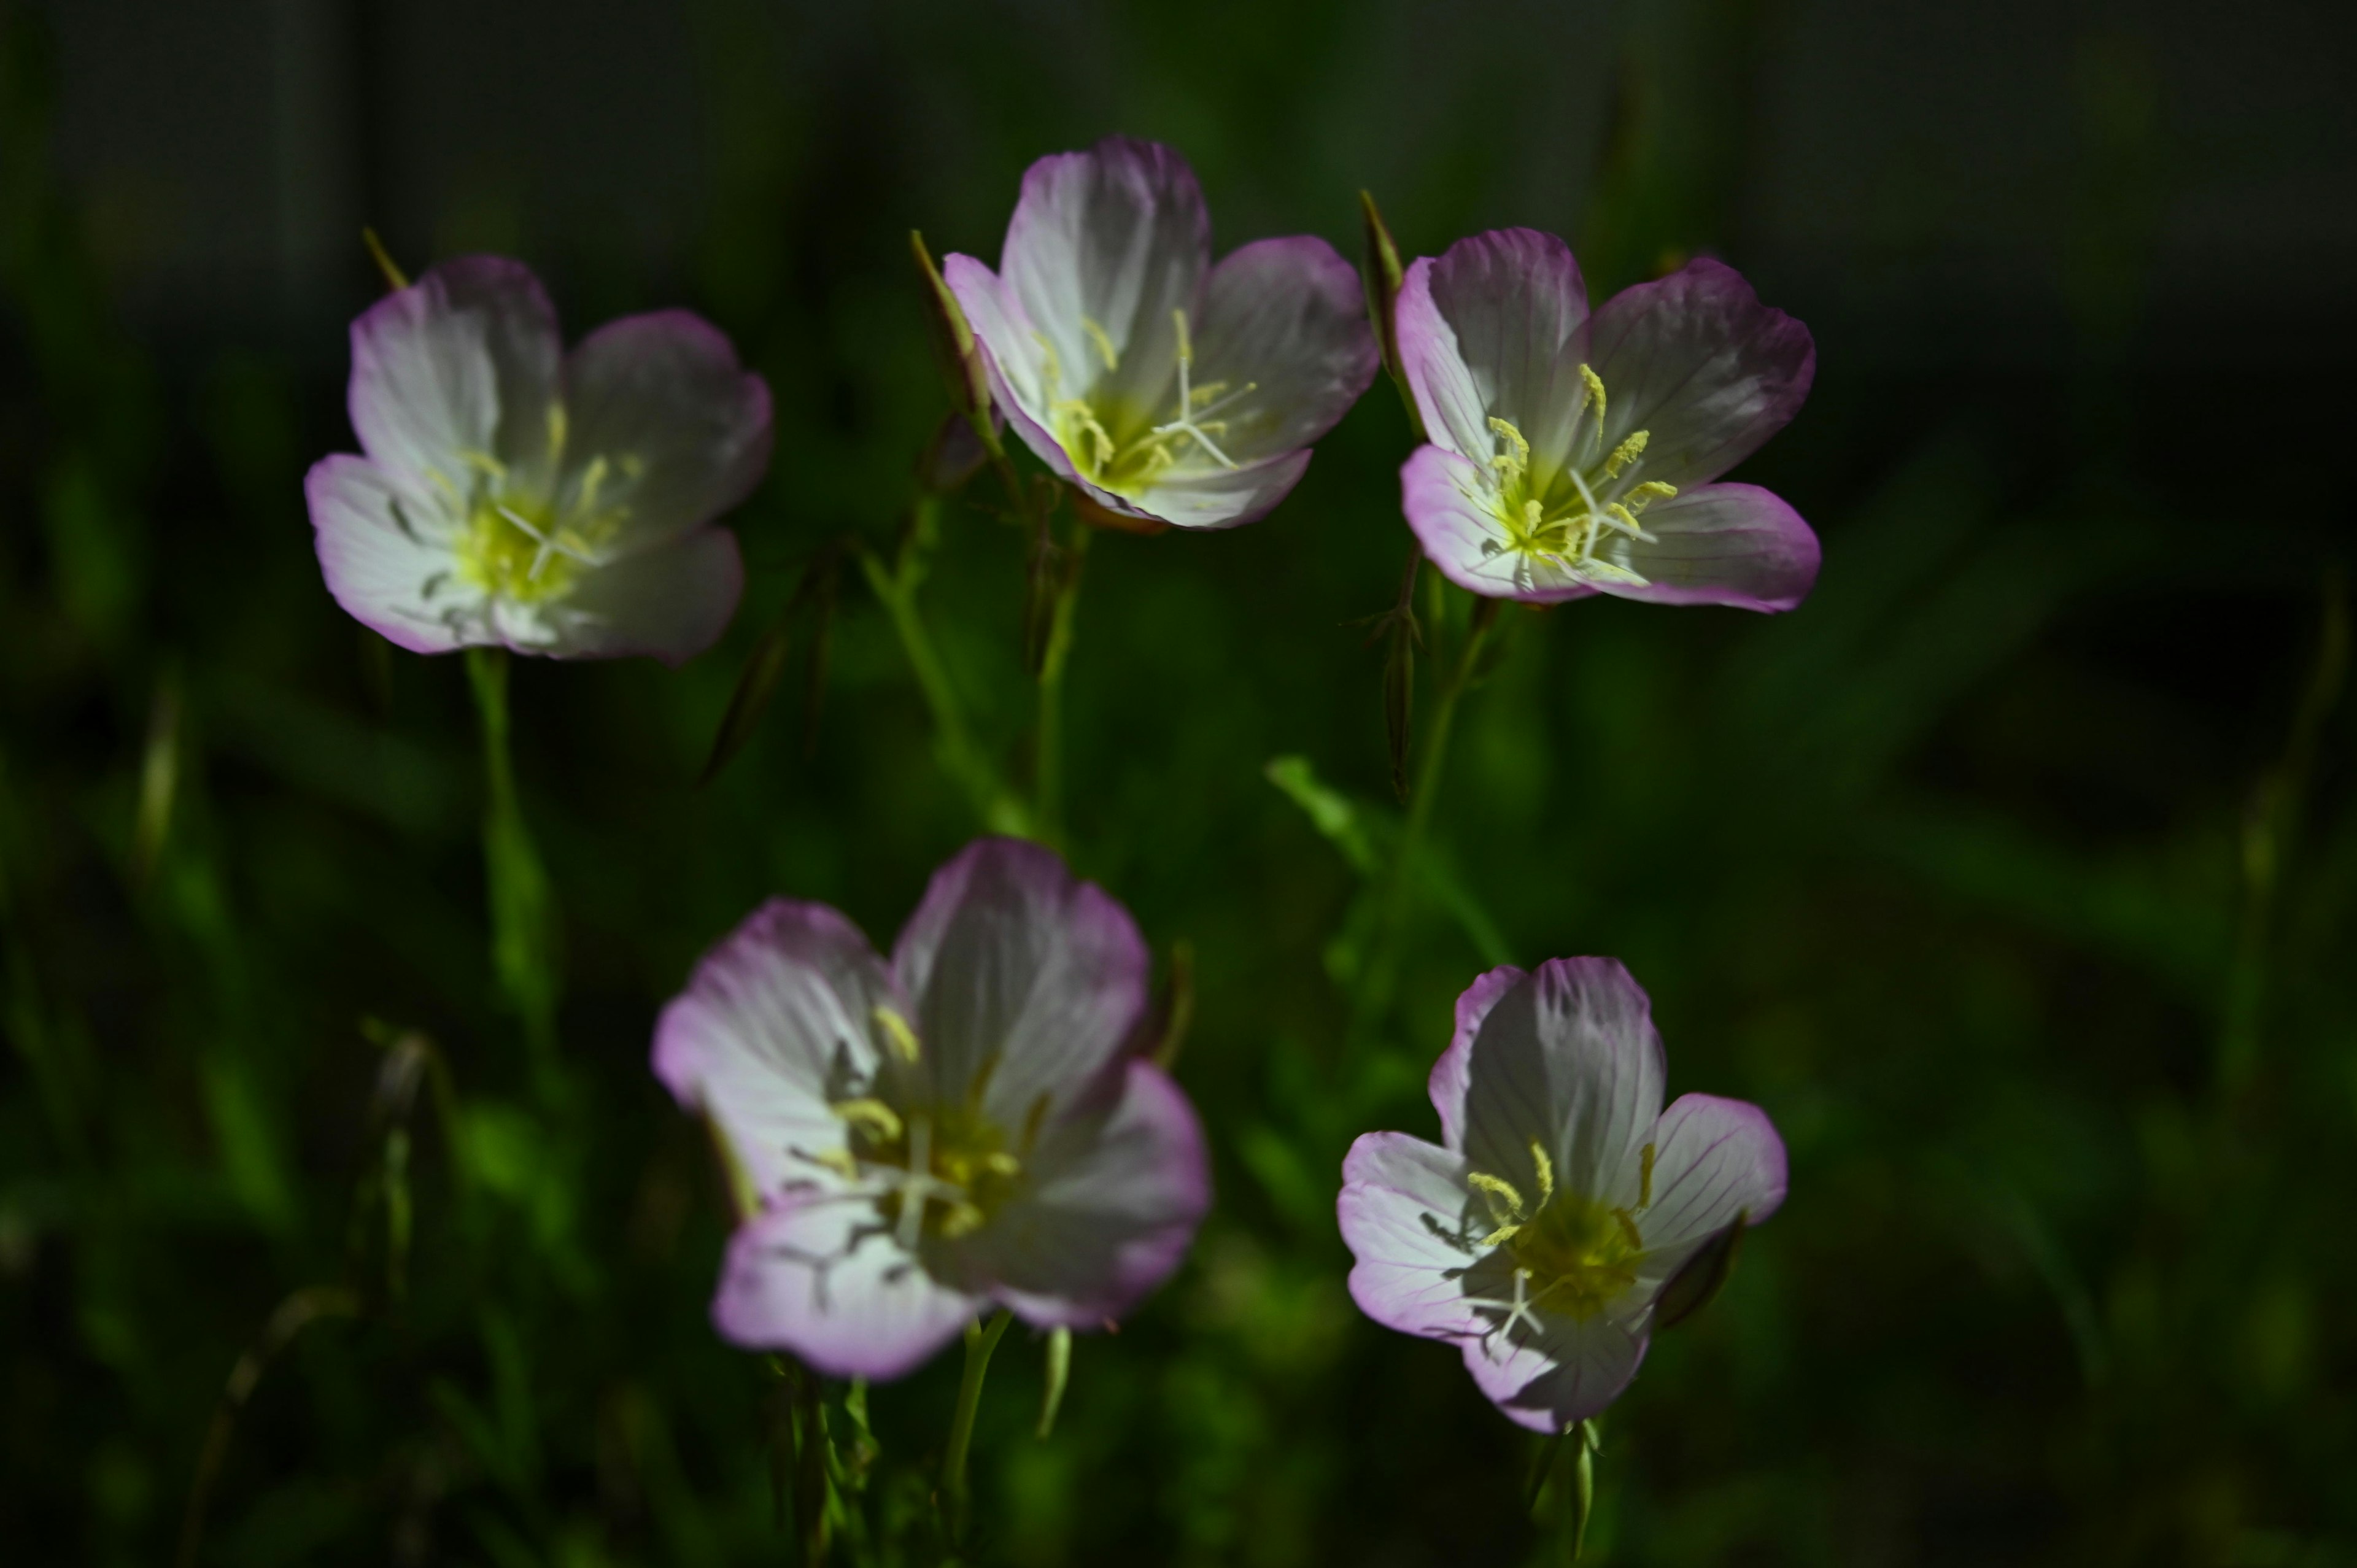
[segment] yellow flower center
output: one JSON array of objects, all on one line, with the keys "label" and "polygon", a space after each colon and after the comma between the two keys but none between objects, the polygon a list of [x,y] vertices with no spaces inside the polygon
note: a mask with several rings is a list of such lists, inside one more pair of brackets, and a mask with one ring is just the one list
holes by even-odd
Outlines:
[{"label": "yellow flower center", "polygon": [[[563,597],[587,570],[602,564],[605,552],[630,510],[608,498],[608,482],[618,470],[626,481],[639,478],[645,465],[636,454],[623,454],[612,463],[603,455],[591,457],[561,501],[541,482],[525,481],[488,452],[461,453],[469,482],[464,494],[437,470],[429,474],[467,520],[457,547],[457,575],[488,595],[528,605]],[[546,474],[561,469],[569,424],[563,403],[553,403],[548,413]]]},{"label": "yellow flower center", "polygon": [[588,543],[575,530],[557,524],[546,505],[482,494],[470,506],[467,531],[457,548],[460,577],[489,594],[526,604],[562,596],[573,585],[582,566],[592,562]]},{"label": "yellow flower center", "polygon": [[[1133,497],[1151,485],[1166,471],[1192,454],[1227,470],[1241,467],[1224,448],[1239,402],[1258,389],[1252,381],[1232,390],[1225,381],[1193,386],[1191,338],[1185,310],[1172,311],[1177,344],[1176,389],[1170,401],[1148,406],[1108,392],[1065,398],[1055,396],[1063,372],[1053,347],[1041,338],[1051,432],[1083,478],[1103,489]],[[1082,326],[1108,376],[1119,367],[1119,356],[1110,336],[1099,323],[1084,317]]]},{"label": "yellow flower center", "polygon": [[1556,1187],[1551,1157],[1536,1141],[1529,1146],[1538,1190],[1534,1203],[1510,1179],[1485,1172],[1471,1172],[1468,1179],[1483,1198],[1494,1227],[1478,1244],[1503,1250],[1512,1264],[1512,1299],[1476,1298],[1473,1305],[1501,1314],[1491,1331],[1510,1331],[1519,1324],[1533,1324],[1541,1311],[1583,1322],[1598,1316],[1632,1287],[1644,1257],[1643,1238],[1636,1217],[1649,1206],[1654,1150],[1650,1144],[1643,1150],[1640,1197],[1634,1209],[1612,1206]]},{"label": "yellow flower center", "polygon": [[[952,1240],[976,1230],[1013,1195],[1023,1171],[1022,1158],[1036,1144],[1049,1101],[1044,1094],[1034,1103],[1019,1137],[1010,1142],[1006,1131],[980,1110],[996,1060],[977,1073],[962,1103],[897,1109],[881,1098],[866,1096],[835,1101],[831,1110],[845,1124],[847,1147],[817,1160],[850,1180],[872,1184],[880,1216],[905,1250],[913,1251],[927,1235]],[[904,1065],[913,1068],[920,1061],[920,1045],[909,1021],[889,1008],[878,1007],[874,1017],[887,1047]]]},{"label": "yellow flower center", "polygon": [[1501,550],[1554,565],[1575,577],[1642,585],[1646,579],[1603,552],[1622,540],[1652,541],[1638,518],[1652,500],[1674,497],[1676,487],[1661,481],[1634,481],[1650,438],[1647,430],[1637,430],[1608,451],[1603,448],[1607,392],[1599,375],[1584,363],[1580,368],[1582,388],[1568,458],[1559,467],[1534,463],[1530,443],[1512,422],[1496,416],[1487,421],[1497,446],[1490,462],[1495,479],[1490,493],[1479,498],[1506,535]]}]

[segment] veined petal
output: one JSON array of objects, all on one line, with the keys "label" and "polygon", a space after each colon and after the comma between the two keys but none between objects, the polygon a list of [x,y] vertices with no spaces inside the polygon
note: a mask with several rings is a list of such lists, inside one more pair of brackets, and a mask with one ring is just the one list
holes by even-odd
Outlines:
[{"label": "veined petal", "polygon": [[1684,487],[1714,479],[1754,451],[1794,415],[1808,393],[1816,360],[1807,328],[1782,312],[1765,306],[1738,272],[1706,257],[1668,276],[1625,289],[1598,310],[1590,325],[1587,352],[1609,395],[1603,448],[1609,451],[1639,429],[1648,432],[1641,475]]},{"label": "veined petal", "polygon": [[830,1110],[831,1101],[856,1096],[875,1077],[880,1059],[873,1034],[877,1007],[907,1008],[881,960],[860,931],[837,911],[823,905],[776,899],[762,906],[700,961],[686,989],[666,1006],[657,1025],[652,1069],[683,1106],[716,1120],[757,1190],[770,1197],[823,1170],[807,1156],[845,1147],[845,1127]]},{"label": "veined petal", "polygon": [[1372,1320],[1401,1332],[1450,1338],[1480,1333],[1487,1324],[1467,1303],[1461,1275],[1478,1255],[1467,1233],[1470,1191],[1462,1157],[1407,1134],[1380,1131],[1358,1137],[1346,1159],[1337,1212],[1340,1231],[1356,1260],[1348,1283],[1354,1301]]},{"label": "veined petal", "polygon": [[707,527],[586,572],[562,599],[552,601],[540,615],[551,639],[544,650],[563,657],[652,656],[675,668],[709,648],[727,628],[742,592],[743,570],[737,541],[727,529]]},{"label": "veined petal", "polygon": [[1285,499],[1309,466],[1311,452],[1306,447],[1229,470],[1214,467],[1196,468],[1163,477],[1131,499],[1079,480],[1093,500],[1109,510],[1186,528],[1207,530],[1238,526],[1262,519]]},{"label": "veined petal", "polygon": [[332,596],[349,614],[398,646],[417,653],[441,653],[471,642],[490,642],[482,595],[457,575],[452,541],[455,531],[436,497],[419,493],[386,469],[361,456],[335,455],[318,461],[307,475],[306,490],[322,573]]},{"label": "veined petal", "polygon": [[1560,1435],[1572,1423],[1598,1413],[1624,1391],[1634,1376],[1647,1348],[1647,1339],[1604,1315],[1580,1322],[1558,1316],[1541,1316],[1542,1331],[1522,1342],[1504,1331],[1465,1344],[1464,1363],[1483,1392],[1511,1419],[1529,1429]]},{"label": "veined petal", "polygon": [[1554,562],[1510,550],[1504,530],[1483,499],[1491,488],[1490,473],[1479,463],[1437,445],[1426,445],[1413,453],[1401,470],[1403,511],[1426,554],[1448,580],[1478,595],[1550,604],[1587,596],[1599,590]]},{"label": "veined petal", "polygon": [[655,547],[739,504],[759,485],[769,465],[772,438],[770,397],[762,378],[743,371],[729,339],[692,312],[670,310],[617,319],[583,338],[565,362],[566,433],[560,493],[554,498],[559,517],[593,531],[596,519],[612,518],[617,531],[603,547],[618,556]]},{"label": "veined petal", "polygon": [[1327,434],[1367,388],[1381,362],[1357,271],[1320,238],[1300,236],[1257,241],[1235,250],[1211,269],[1204,292],[1201,321],[1195,327],[1192,381],[1207,417],[1221,422],[1218,443],[1230,458],[1242,465],[1305,448]]},{"label": "veined petal", "polygon": [[1501,1176],[1528,1194],[1541,1180],[1531,1150],[1534,1144],[1552,1156],[1554,1185],[1606,1204],[1631,1205],[1638,1196],[1636,1155],[1660,1112],[1665,1068],[1661,1042],[1651,1023],[1649,1000],[1620,963],[1608,958],[1552,959],[1498,994],[1473,1036],[1465,1079],[1463,1152],[1472,1168]]},{"label": "veined petal", "polygon": [[1515,228],[1472,236],[1455,243],[1437,262],[1421,258],[1408,270],[1395,312],[1403,364],[1431,440],[1463,456],[1485,464],[1498,446],[1488,422],[1492,416],[1512,423],[1530,444],[1535,466],[1560,466],[1582,403],[1580,330],[1588,315],[1584,282],[1570,250],[1559,238],[1534,231]]},{"label": "veined petal", "polygon": [[1646,1251],[1646,1274],[1665,1282],[1696,1248],[1743,1213],[1749,1225],[1763,1221],[1781,1205],[1787,1187],[1787,1159],[1782,1142],[1764,1112],[1755,1104],[1691,1092],[1675,1101],[1660,1118],[1650,1140],[1654,1149],[1651,1201],[1640,1218]]},{"label": "veined petal", "polygon": [[896,1243],[869,1201],[828,1194],[803,1194],[786,1197],[738,1229],[731,1241],[712,1317],[722,1337],[746,1348],[790,1351],[823,1374],[887,1380],[911,1372],[944,1347],[988,1304],[942,1283]]},{"label": "veined petal", "polygon": [[1210,261],[1210,225],[1198,182],[1185,161],[1166,145],[1112,136],[1088,150],[1041,158],[1028,170],[1003,250],[1001,272],[1029,322],[1047,340],[1055,356],[1057,398],[1088,396],[1147,404],[1170,382],[1176,364],[1175,309],[1200,315],[1200,288]]},{"label": "veined petal", "polygon": [[1125,1313],[1176,1270],[1211,1202],[1211,1186],[1203,1134],[1195,1112],[1174,1081],[1149,1062],[1128,1061],[1121,1098],[1109,1111],[1069,1118],[1049,1128],[1028,1162],[1037,1178],[960,1247],[967,1277],[989,1280],[993,1295],[1034,1326],[1092,1326]]},{"label": "veined petal", "polygon": [[995,402],[1021,439],[1059,478],[1074,478],[1076,467],[1051,432],[1049,403],[1063,393],[1051,389],[1048,368],[1052,351],[1049,339],[1035,328],[1004,280],[974,257],[952,252],[943,260],[943,277],[973,329],[990,373]]},{"label": "veined petal", "polygon": [[1456,1000],[1452,1040],[1428,1075],[1427,1094],[1440,1119],[1445,1146],[1455,1152],[1463,1148],[1465,1102],[1470,1073],[1472,1044],[1483,1022],[1501,997],[1527,978],[1527,972],[1508,964],[1484,972]]},{"label": "veined petal", "polygon": [[538,281],[522,263],[477,255],[439,264],[369,308],[351,326],[352,373],[348,395],[350,419],[366,454],[391,471],[424,483],[432,473],[460,493],[469,487],[469,464],[490,459],[513,467],[544,459],[548,444],[548,411],[554,395],[562,350],[555,314]]},{"label": "veined petal", "polygon": [[1630,540],[1623,547],[1629,568],[1647,580],[1643,586],[1603,584],[1600,590],[1622,597],[1667,604],[1715,604],[1773,613],[1795,607],[1813,587],[1822,553],[1815,533],[1789,505],[1765,489],[1736,482],[1697,486],[1649,506],[1640,520],[1652,540]]},{"label": "veined petal", "polygon": [[983,1109],[1004,1127],[1023,1127],[1045,1097],[1048,1119],[1121,1088],[1119,1059],[1124,1043],[1146,1006],[1148,954],[1125,909],[1094,885],[1077,882],[1052,851],[1020,840],[992,838],[976,841],[938,871],[896,943],[891,968],[901,989],[914,1002],[924,1065],[941,1101],[965,1101],[978,1075],[989,1074]]}]

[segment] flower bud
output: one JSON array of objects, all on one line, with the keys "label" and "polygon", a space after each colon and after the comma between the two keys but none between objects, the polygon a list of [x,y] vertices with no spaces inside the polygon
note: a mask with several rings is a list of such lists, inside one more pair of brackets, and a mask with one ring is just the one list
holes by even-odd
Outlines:
[{"label": "flower bud", "polygon": [[1398,387],[1418,440],[1424,439],[1424,426],[1405,376],[1398,343],[1395,307],[1405,275],[1399,253],[1371,192],[1361,190],[1365,255],[1361,270],[1370,319],[1379,344],[1383,364]]},{"label": "flower bud", "polygon": [[909,231],[911,253],[922,275],[927,320],[937,360],[955,407],[967,416],[986,446],[996,446],[996,419],[987,369],[963,309],[942,278],[919,231]]}]

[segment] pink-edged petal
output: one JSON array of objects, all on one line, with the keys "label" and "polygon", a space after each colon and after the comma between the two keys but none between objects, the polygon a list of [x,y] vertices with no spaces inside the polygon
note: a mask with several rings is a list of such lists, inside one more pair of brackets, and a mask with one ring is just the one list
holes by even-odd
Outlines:
[{"label": "pink-edged petal", "polygon": [[620,318],[601,328],[578,343],[565,364],[567,429],[557,510],[561,517],[603,516],[620,509],[619,530],[607,546],[626,555],[675,537],[743,501],[759,483],[769,465],[772,438],[770,397],[763,379],[743,370],[726,336],[691,312],[670,310]]},{"label": "pink-edged petal", "polygon": [[995,403],[1024,443],[1059,477],[1071,479],[1076,467],[1049,429],[1049,402],[1066,393],[1048,379],[1049,349],[1004,280],[974,257],[952,253],[943,260],[944,279],[974,331],[990,373]]},{"label": "pink-edged petal", "polygon": [[1513,986],[1528,978],[1525,971],[1508,964],[1482,973],[1456,999],[1452,1039],[1428,1075],[1427,1092],[1442,1124],[1444,1144],[1453,1152],[1463,1148],[1464,1109],[1471,1062],[1472,1043],[1491,1009]]},{"label": "pink-edged petal", "polygon": [[1224,425],[1214,437],[1230,458],[1242,465],[1302,449],[1325,435],[1365,391],[1381,361],[1357,271],[1320,238],[1301,236],[1258,241],[1239,248],[1213,267],[1206,282],[1201,319],[1194,328],[1193,387],[1214,391],[1204,415]]},{"label": "pink-edged petal", "polygon": [[1483,1393],[1510,1419],[1531,1430],[1560,1434],[1577,1422],[1598,1414],[1623,1391],[1633,1378],[1648,1347],[1646,1338],[1604,1315],[1583,1321],[1543,1315],[1540,1333],[1521,1328],[1467,1342],[1463,1353],[1466,1366]]},{"label": "pink-edged petal", "polygon": [[1122,1316],[1170,1275],[1183,1257],[1211,1201],[1209,1166],[1201,1126],[1189,1101],[1168,1076],[1147,1061],[1128,1061],[1121,1098],[1109,1111],[1067,1119],[1049,1128],[1027,1165],[1038,1176],[966,1241],[944,1244],[962,1252],[954,1278],[988,1279],[993,1295],[1035,1326],[1092,1326]]},{"label": "pink-edged petal", "polygon": [[[1002,253],[1001,273],[1026,317],[1052,347],[1060,377],[1057,397],[1089,397],[1150,406],[1171,380],[1177,363],[1173,310],[1199,311],[1200,285],[1210,260],[1210,225],[1199,184],[1184,159],[1166,145],[1113,136],[1085,151],[1042,157],[1027,171]],[[1115,363],[1109,368],[1090,322],[1103,333]]]},{"label": "pink-edged petal", "polygon": [[1650,1205],[1638,1216],[1646,1251],[1646,1275],[1665,1282],[1695,1250],[1741,1215],[1750,1226],[1763,1221],[1781,1205],[1788,1186],[1785,1146],[1764,1111],[1749,1102],[1691,1092],[1674,1102],[1662,1115],[1650,1138],[1655,1150]]},{"label": "pink-edged petal", "polygon": [[877,1007],[906,1008],[885,966],[861,932],[838,912],[821,904],[774,899],[762,906],[700,961],[686,989],[666,1006],[658,1023],[652,1052],[652,1069],[683,1106],[716,1120],[757,1190],[770,1196],[823,1171],[808,1155],[845,1147],[845,1127],[828,1108],[832,1101],[856,1096],[874,1077],[880,1059],[872,1031]]},{"label": "pink-edged petal", "polygon": [[1660,1114],[1665,1060],[1645,993],[1615,959],[1581,958],[1551,960],[1497,996],[1473,1036],[1466,1073],[1462,1148],[1471,1168],[1501,1176],[1528,1195],[1541,1185],[1533,1144],[1550,1153],[1555,1187],[1609,1205],[1632,1204],[1638,1195],[1633,1159]]},{"label": "pink-edged petal", "polygon": [[1739,274],[1717,261],[1702,257],[1669,276],[1627,288],[1598,310],[1589,327],[1589,361],[1606,385],[1609,407],[1602,450],[1611,450],[1639,429],[1649,433],[1639,477],[1684,486],[1712,480],[1750,454],[1792,417],[1807,396],[1816,364],[1813,340],[1804,325],[1764,305]]},{"label": "pink-edged petal", "polygon": [[1775,613],[1795,607],[1813,587],[1822,554],[1814,532],[1790,506],[1767,489],[1737,482],[1698,486],[1649,506],[1640,521],[1654,541],[1628,541],[1623,558],[1631,570],[1648,580],[1644,586],[1606,583],[1599,590],[1625,598],[1676,605],[1710,604]]},{"label": "pink-edged petal", "polygon": [[1477,1257],[1467,1221],[1470,1197],[1462,1157],[1407,1134],[1380,1131],[1358,1137],[1346,1158],[1337,1208],[1341,1235],[1356,1259],[1348,1283],[1353,1299],[1371,1319],[1398,1331],[1435,1337],[1453,1337],[1480,1333],[1486,1324],[1467,1303],[1461,1276]]},{"label": "pink-edged petal", "polygon": [[802,1194],[781,1198],[738,1230],[731,1241],[712,1315],[722,1337],[748,1348],[789,1351],[824,1375],[891,1380],[915,1370],[951,1341],[987,1302],[942,1283],[895,1243],[871,1201],[827,1194]]},{"label": "pink-edged petal", "polygon": [[1489,418],[1512,422],[1530,443],[1538,466],[1547,467],[1566,452],[1580,406],[1579,335],[1587,315],[1585,286],[1576,261],[1561,239],[1534,231],[1513,228],[1460,240],[1437,261],[1418,260],[1408,271],[1395,311],[1403,365],[1431,440],[1466,457],[1485,463],[1498,446]]},{"label": "pink-edged petal", "polygon": [[1427,559],[1450,581],[1478,595],[1544,604],[1587,596],[1598,590],[1554,564],[1507,549],[1505,531],[1485,503],[1491,485],[1488,468],[1437,445],[1426,445],[1413,453],[1402,469],[1402,508]]},{"label": "pink-edged petal", "polygon": [[1050,1117],[1102,1093],[1118,1092],[1121,1048],[1146,1004],[1147,950],[1127,911],[1095,885],[1078,882],[1052,851],[1021,840],[988,838],[974,842],[937,872],[894,947],[892,973],[912,1001],[926,1068],[942,1103],[963,1103],[977,1073],[990,1073],[983,1109],[1004,1127],[1020,1128],[1031,1121],[1036,1101],[1047,1097]]},{"label": "pink-edged petal", "polygon": [[1178,478],[1165,478],[1129,498],[1116,496],[1097,486],[1080,481],[1092,498],[1108,510],[1189,529],[1211,530],[1240,526],[1265,517],[1287,496],[1309,466],[1311,452],[1301,449],[1229,470],[1211,467],[1186,471]]},{"label": "pink-edged petal", "polygon": [[421,653],[441,653],[469,643],[490,642],[482,593],[457,576],[453,552],[455,531],[434,496],[422,495],[368,458],[337,454],[316,463],[306,478],[306,494],[315,532],[315,546],[328,587],[339,605],[355,618],[404,649]]},{"label": "pink-edged petal", "polygon": [[547,651],[562,657],[599,658],[649,655],[675,668],[710,647],[726,628],[742,594],[743,568],[737,542],[730,531],[717,527],[702,529],[585,572],[576,585],[541,618],[552,629]]},{"label": "pink-edged petal", "polygon": [[520,262],[478,255],[441,263],[371,307],[352,323],[349,411],[367,455],[397,474],[418,481],[434,472],[459,491],[467,489],[474,475],[462,466],[471,454],[515,467],[544,461],[548,449],[548,413],[558,380],[561,347],[555,314],[537,279]]}]

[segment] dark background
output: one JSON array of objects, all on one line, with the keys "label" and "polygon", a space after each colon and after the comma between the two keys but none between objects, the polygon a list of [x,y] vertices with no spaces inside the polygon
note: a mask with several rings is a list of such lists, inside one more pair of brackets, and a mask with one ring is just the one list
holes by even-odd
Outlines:
[{"label": "dark background", "polygon": [[[1708,1313],[1664,1339],[1607,1423],[1590,1560],[1615,1563],[2355,1563],[2357,998],[2343,463],[2357,325],[2357,27],[2346,6],[1717,0],[1609,5],[390,4],[383,0],[0,1],[0,1538],[26,1563],[167,1562],[223,1380],[290,1291],[384,1273],[373,1083],[388,1031],[424,1030],[449,1065],[454,1107],[415,1112],[406,1294],[307,1329],[256,1384],[216,1480],[202,1562],[602,1564],[792,1562],[768,1484],[770,1373],[712,1337],[704,1315],[726,1219],[705,1146],[644,1071],[651,1019],[698,952],[770,892],[836,902],[883,942],[977,822],[940,768],[905,660],[856,572],[845,577],[813,747],[790,695],[716,785],[692,787],[740,667],[819,545],[849,531],[888,548],[942,401],[907,269],[905,231],[992,260],[1026,164],[1117,131],[1173,142],[1203,177],[1219,245],[1313,231],[1356,254],[1355,191],[1373,188],[1410,253],[1512,222],[1570,237],[1598,297],[1700,250],[1723,255],[1817,335],[1817,390],[1792,428],[1739,473],[1790,498],[1825,540],[1820,591],[1786,618],[1598,602],[1508,618],[1508,652],[1465,708],[1437,832],[1514,960],[1615,952],[1654,993],[1672,1082],[1763,1102],[1791,1144],[1793,1194]],[[1039,1355],[1010,1336],[985,1396],[975,1463],[988,1563],[1468,1564],[1529,1561],[1526,1439],[1478,1398],[1452,1353],[1358,1318],[1329,1207],[1348,1138],[1370,1126],[1435,1132],[1419,1090],[1459,988],[1497,955],[1426,915],[1385,1042],[1350,1053],[1329,949],[1357,891],[1350,865],[1261,770],[1298,753],[1381,829],[1390,807],[1376,653],[1346,623],[1389,603],[1406,552],[1394,478],[1409,433],[1379,384],[1270,521],[1230,534],[1099,539],[1080,606],[1069,725],[1073,862],[1199,960],[1200,1012],[1178,1070],[1211,1129],[1221,1199],[1186,1270],[1114,1339],[1083,1339],[1057,1436],[1031,1440]],[[721,324],[777,394],[772,477],[735,520],[752,573],[736,628],[689,669],[519,663],[518,766],[565,929],[564,1097],[536,1094],[486,956],[478,759],[459,661],[391,654],[334,608],[311,555],[301,473],[343,448],[344,325],[380,288],[356,235],[367,221],[407,266],[479,249],[522,255],[548,280],[571,335],[622,311],[685,303]],[[1017,646],[1020,543],[983,509],[952,508],[925,604],[985,741],[1012,762],[1031,711]],[[955,1357],[875,1396],[877,1529],[921,1511],[955,1383]]]}]

